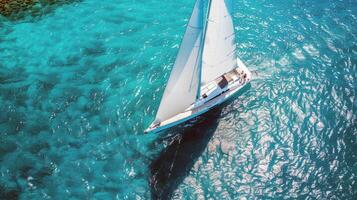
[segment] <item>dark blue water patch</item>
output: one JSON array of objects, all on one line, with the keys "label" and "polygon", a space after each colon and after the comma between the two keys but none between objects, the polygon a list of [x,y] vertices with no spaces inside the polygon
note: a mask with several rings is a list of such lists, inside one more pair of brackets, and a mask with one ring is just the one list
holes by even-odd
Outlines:
[{"label": "dark blue water patch", "polygon": [[[179,129],[179,128],[170,129],[170,133],[165,132],[164,136],[155,143],[166,143],[165,148],[155,160],[150,164],[151,175],[150,182],[152,195],[152,199],[167,199],[171,198],[173,192],[182,181],[189,173],[197,159],[204,151],[217,126],[217,119],[221,112],[221,108],[217,108],[205,114],[201,119],[195,120],[194,125],[189,125],[192,121],[186,123],[189,127]],[[169,137],[165,134],[171,135]]]},{"label": "dark blue water patch", "polygon": [[21,190],[17,188],[6,187],[2,185],[0,185],[0,198],[3,199],[15,200],[18,199],[21,193]]}]

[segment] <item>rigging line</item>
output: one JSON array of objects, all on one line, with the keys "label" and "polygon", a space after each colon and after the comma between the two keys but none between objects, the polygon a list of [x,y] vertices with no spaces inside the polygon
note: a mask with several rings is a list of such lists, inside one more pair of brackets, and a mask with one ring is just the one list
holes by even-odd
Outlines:
[{"label": "rigging line", "polygon": [[225,41],[226,40],[231,37],[235,36],[235,35],[234,31],[231,35],[225,37]]},{"label": "rigging line", "polygon": [[186,26],[194,29],[202,29],[204,27],[202,26],[198,27],[187,24],[189,25]]},{"label": "rigging line", "polygon": [[236,52],[237,51],[237,47],[235,45],[235,48],[230,52],[225,55],[228,56]]}]

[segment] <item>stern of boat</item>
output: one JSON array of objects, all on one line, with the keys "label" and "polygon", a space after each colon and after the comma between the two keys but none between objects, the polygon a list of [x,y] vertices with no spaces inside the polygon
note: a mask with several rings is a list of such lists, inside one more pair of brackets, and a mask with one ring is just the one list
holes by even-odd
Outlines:
[{"label": "stern of boat", "polygon": [[250,82],[252,78],[252,74],[243,62],[238,58],[237,59],[237,64],[239,69],[241,70],[247,75],[246,82]]}]

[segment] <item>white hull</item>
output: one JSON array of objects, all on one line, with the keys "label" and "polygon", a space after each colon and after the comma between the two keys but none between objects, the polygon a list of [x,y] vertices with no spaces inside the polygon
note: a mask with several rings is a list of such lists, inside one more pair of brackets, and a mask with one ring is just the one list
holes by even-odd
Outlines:
[{"label": "white hull", "polygon": [[[202,87],[201,91],[205,96],[203,96],[183,112],[176,115],[169,119],[164,121],[159,124],[151,124],[149,128],[145,130],[145,133],[154,133],[162,131],[180,124],[205,113],[216,106],[224,102],[236,93],[245,86],[251,81],[251,73],[243,63],[237,58],[238,67],[230,72],[228,72],[223,76],[230,80],[222,88],[222,77],[220,77],[208,84]],[[227,81],[226,79],[223,81]]]}]

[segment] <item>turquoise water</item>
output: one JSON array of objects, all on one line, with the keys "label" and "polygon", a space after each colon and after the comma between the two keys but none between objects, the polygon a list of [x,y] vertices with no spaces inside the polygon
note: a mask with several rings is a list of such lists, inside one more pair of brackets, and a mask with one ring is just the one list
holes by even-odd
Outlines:
[{"label": "turquoise water", "polygon": [[45,15],[14,21],[0,19],[0,199],[147,199],[151,198],[194,199],[267,199],[271,198],[352,199],[357,196],[357,19],[357,4],[354,0],[326,1],[288,0],[234,1],[234,18],[239,56],[254,73],[254,79],[249,87],[220,107],[184,126],[160,135],[146,135],[142,132],[153,120],[193,5],[193,0],[174,1],[85,0],[58,7]]}]

